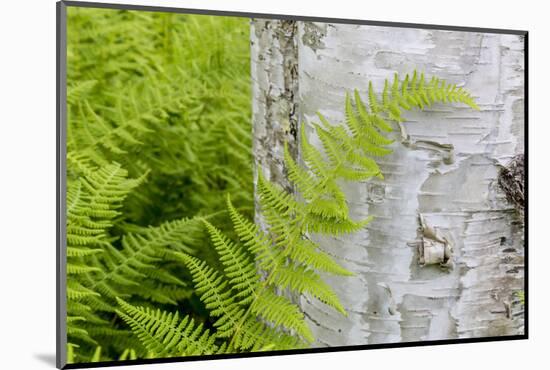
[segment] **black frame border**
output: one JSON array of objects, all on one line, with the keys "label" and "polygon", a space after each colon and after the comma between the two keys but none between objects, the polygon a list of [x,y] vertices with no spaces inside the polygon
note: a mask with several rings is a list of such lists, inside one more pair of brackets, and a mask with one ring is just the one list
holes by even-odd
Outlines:
[{"label": "black frame border", "polygon": [[[56,275],[56,367],[60,369],[74,369],[134,365],[199,361],[240,358],[263,357],[302,354],[324,353],[378,349],[416,347],[453,344],[494,342],[529,339],[529,299],[528,288],[529,284],[528,241],[529,237],[528,218],[529,199],[528,194],[528,151],[529,123],[528,116],[529,67],[528,31],[521,30],[469,27],[445,25],[334,18],[278,14],[273,14],[170,7],[61,0],[56,3],[56,83],[56,128],[57,132],[56,151]],[[524,222],[524,289],[525,295],[524,318],[524,334],[520,335],[471,338],[410,342],[402,342],[288,350],[178,357],[155,359],[143,359],[85,363],[66,364],[66,218],[65,214],[66,192],[66,71],[67,67],[66,52],[67,48],[66,11],[67,7],[75,7],[174,13],[288,20],[408,28],[469,32],[519,35],[524,37],[524,142],[525,174],[524,183],[525,199]]]}]

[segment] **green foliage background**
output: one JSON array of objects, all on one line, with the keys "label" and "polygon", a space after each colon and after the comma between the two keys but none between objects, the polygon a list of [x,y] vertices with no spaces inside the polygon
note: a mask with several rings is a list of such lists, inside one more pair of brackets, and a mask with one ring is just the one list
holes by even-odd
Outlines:
[{"label": "green foliage background", "polygon": [[192,254],[217,266],[205,229],[189,217],[204,216],[230,235],[231,229],[224,207],[226,194],[230,192],[234,204],[242,213],[251,216],[253,207],[250,111],[249,19],[237,18],[68,7],[68,131],[67,148],[68,214],[68,336],[70,361],[112,360],[129,356],[146,357],[150,355],[116,314],[116,296],[132,304],[182,312],[209,326],[208,317],[204,306],[193,293],[187,271],[162,256],[161,246]]}]

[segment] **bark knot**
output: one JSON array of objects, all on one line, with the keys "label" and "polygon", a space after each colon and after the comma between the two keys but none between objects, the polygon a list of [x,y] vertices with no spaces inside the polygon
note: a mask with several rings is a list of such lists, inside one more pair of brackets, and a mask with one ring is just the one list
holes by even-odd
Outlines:
[{"label": "bark knot", "polygon": [[419,214],[421,239],[418,245],[418,261],[421,266],[432,265],[438,265],[443,268],[452,268],[452,259],[453,251],[452,246],[444,236],[440,236],[435,229],[427,225],[426,221],[422,214]]},{"label": "bark knot", "polygon": [[498,178],[498,183],[500,187],[504,192],[508,201],[512,204],[521,216],[523,215],[525,203],[524,194],[524,181],[525,177],[524,160],[524,154],[519,154],[514,157],[507,166],[501,167]]}]

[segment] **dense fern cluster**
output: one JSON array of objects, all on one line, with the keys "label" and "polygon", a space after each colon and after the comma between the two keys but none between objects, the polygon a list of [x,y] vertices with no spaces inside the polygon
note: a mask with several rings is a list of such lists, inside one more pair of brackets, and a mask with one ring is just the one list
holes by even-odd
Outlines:
[{"label": "dense fern cluster", "polygon": [[181,319],[175,314],[136,307],[120,300],[120,314],[142,341],[148,350],[161,356],[181,356],[264,350],[298,348],[310,345],[314,338],[297,303],[288,297],[303,295],[313,297],[345,315],[345,310],[334,291],[320,277],[320,272],[345,276],[352,274],[337,263],[309,238],[310,233],[336,235],[358,231],[370,221],[370,217],[364,220],[350,219],[346,198],[341,188],[340,181],[364,181],[374,177],[383,178],[375,158],[392,153],[388,146],[394,142],[385,135],[393,130],[391,121],[402,122],[402,111],[417,107],[421,109],[436,102],[460,102],[476,108],[472,98],[463,90],[434,78],[427,86],[422,75],[418,78],[416,71],[411,80],[408,75],[401,82],[396,74],[390,96],[387,80],[380,100],[369,85],[369,105],[363,102],[358,91],[345,99],[345,125],[333,125],[319,113],[319,123],[311,123],[322,145],[322,151],[308,141],[303,124],[301,135],[301,152],[305,166],[299,165],[285,149],[285,163],[289,177],[296,187],[296,193],[288,193],[280,187],[267,181],[259,169],[257,190],[262,214],[267,224],[267,230],[262,230],[237,211],[228,197],[227,205],[239,242],[232,241],[208,221],[203,220],[223,267],[223,272],[217,271],[195,257],[179,252],[170,253],[172,257],[181,261],[192,273],[196,291],[214,319],[214,332],[198,326],[188,317]]},{"label": "dense fern cluster", "polygon": [[248,36],[248,20],[236,18],[78,8],[70,7],[68,17],[68,98],[69,106],[68,151],[88,158],[98,165],[108,164],[114,161],[121,164],[131,177],[138,177],[150,170],[148,180],[140,189],[140,199],[130,196],[124,213],[131,221],[145,226],[173,219],[200,209],[210,213],[223,199],[223,192],[213,191],[219,189],[231,192],[238,206],[251,204],[252,192],[251,178],[250,95]]},{"label": "dense fern cluster", "polygon": [[210,261],[213,251],[203,247],[208,241],[208,236],[197,216],[216,221],[220,228],[229,231],[230,221],[220,217],[226,191],[233,194],[236,205],[248,215],[253,208],[249,84],[248,23],[246,19],[108,10],[68,7],[68,46],[67,99],[68,105],[67,170],[67,333],[71,362],[151,356],[117,313],[119,298],[133,304],[166,308],[184,307],[183,311],[205,321],[205,308],[194,295],[189,273],[183,270],[179,262],[166,257],[169,252],[192,254]]}]

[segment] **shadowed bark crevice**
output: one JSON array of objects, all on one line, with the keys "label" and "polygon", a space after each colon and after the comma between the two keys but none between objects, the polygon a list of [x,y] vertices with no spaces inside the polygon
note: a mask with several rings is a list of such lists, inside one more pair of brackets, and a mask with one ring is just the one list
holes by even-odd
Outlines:
[{"label": "shadowed bark crevice", "polygon": [[523,219],[525,203],[524,192],[524,181],[525,177],[524,160],[524,154],[517,154],[510,162],[507,166],[501,168],[498,178],[498,183],[506,195],[507,200],[513,205]]}]

